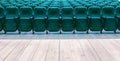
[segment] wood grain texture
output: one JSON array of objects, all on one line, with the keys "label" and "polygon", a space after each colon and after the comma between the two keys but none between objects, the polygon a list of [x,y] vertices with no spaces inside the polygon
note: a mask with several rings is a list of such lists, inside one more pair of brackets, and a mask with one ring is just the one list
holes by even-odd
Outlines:
[{"label": "wood grain texture", "polygon": [[[9,40],[7,39],[3,39],[5,40],[0,40],[0,61],[120,61],[120,39],[18,39],[18,40],[16,39],[12,40],[14,39]],[[92,35],[90,36],[94,38],[94,36]]]}]

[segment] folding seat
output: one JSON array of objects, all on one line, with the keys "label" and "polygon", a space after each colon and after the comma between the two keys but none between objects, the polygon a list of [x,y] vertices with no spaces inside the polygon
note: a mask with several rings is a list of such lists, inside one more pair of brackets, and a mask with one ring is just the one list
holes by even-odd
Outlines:
[{"label": "folding seat", "polygon": [[74,7],[81,6],[83,5],[81,4],[74,4]]},{"label": "folding seat", "polygon": [[58,7],[49,7],[48,10],[48,17],[47,26],[47,30],[50,32],[56,32],[60,30],[60,19],[59,21],[60,12]]},{"label": "folding seat", "polygon": [[16,6],[18,4],[16,3],[11,3],[11,5]]},{"label": "folding seat", "polygon": [[32,9],[35,9],[33,8],[37,6],[38,5],[31,3],[33,4],[29,4],[30,7],[32,7]]},{"label": "folding seat", "polygon": [[88,11],[89,25],[89,29],[92,31],[102,31],[103,27],[102,26],[101,13],[101,8],[98,6],[93,6],[89,7]]},{"label": "folding seat", "polygon": [[15,5],[20,9],[20,7],[24,6],[22,5],[24,4],[19,4]]},{"label": "folding seat", "polygon": [[114,31],[115,33],[116,29],[116,25],[115,12],[114,7],[110,6],[104,6],[102,9],[102,15],[104,23],[104,30],[107,31]]},{"label": "folding seat", "polygon": [[102,8],[104,5],[105,4],[99,3],[97,5]]},{"label": "folding seat", "polygon": [[73,13],[73,8],[71,7],[63,7],[62,10],[62,16],[61,14],[62,18],[62,22],[61,27],[62,27],[62,31],[66,32],[70,32],[74,30],[74,26]]},{"label": "folding seat", "polygon": [[38,0],[32,0],[31,3],[34,3],[32,4],[39,2]]},{"label": "folding seat", "polygon": [[92,7],[92,4],[88,4],[90,3],[86,4],[86,6],[88,9],[91,5]]},{"label": "folding seat", "polygon": [[115,13],[116,11],[116,16],[118,21],[117,26],[118,30],[120,30],[120,6],[117,6],[116,9]]},{"label": "folding seat", "polygon": [[18,23],[19,19],[18,18],[18,8],[15,6],[8,6],[10,7],[6,7],[6,17],[4,27],[5,34],[7,32],[13,32],[17,30],[18,28]]},{"label": "folding seat", "polygon": [[116,7],[117,4],[113,3],[112,3],[108,5],[115,7]]},{"label": "folding seat", "polygon": [[71,5],[67,2],[63,2],[62,7],[70,7]]},{"label": "folding seat", "polygon": [[42,4],[41,6],[46,7],[44,8],[48,8],[48,4]]},{"label": "folding seat", "polygon": [[32,8],[28,6],[24,6],[20,8],[20,16],[19,27],[19,31],[22,32],[26,32],[31,31],[33,24],[32,25],[33,18],[32,14],[33,16],[32,12]]},{"label": "folding seat", "polygon": [[5,12],[3,7],[1,5],[0,7],[0,31],[2,31],[4,23],[4,12]]},{"label": "folding seat", "polygon": [[4,9],[5,8],[9,6],[11,6],[11,4],[3,4]]},{"label": "folding seat", "polygon": [[75,11],[74,9],[76,20],[75,21],[75,25],[76,31],[87,31],[88,30],[88,26],[87,13],[87,7],[83,6],[82,6],[75,7]]},{"label": "folding seat", "polygon": [[33,26],[34,24],[33,28],[35,32],[44,32],[46,28],[46,19],[45,21],[46,15],[46,8],[45,7],[37,6],[39,7],[35,7],[34,10],[34,19]]}]

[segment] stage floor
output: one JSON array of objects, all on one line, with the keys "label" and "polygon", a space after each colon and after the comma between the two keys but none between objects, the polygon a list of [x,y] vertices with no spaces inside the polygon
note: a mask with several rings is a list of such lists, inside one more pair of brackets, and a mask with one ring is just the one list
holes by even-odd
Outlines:
[{"label": "stage floor", "polygon": [[0,35],[0,61],[120,61],[120,35],[118,34],[79,34],[81,35],[76,34],[74,35],[70,34],[66,34],[64,35]]}]

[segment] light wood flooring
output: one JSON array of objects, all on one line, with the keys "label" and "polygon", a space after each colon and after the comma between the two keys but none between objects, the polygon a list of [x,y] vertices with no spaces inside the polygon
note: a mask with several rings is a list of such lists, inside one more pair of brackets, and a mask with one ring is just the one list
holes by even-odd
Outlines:
[{"label": "light wood flooring", "polygon": [[0,38],[0,61],[120,61],[120,42],[119,35],[107,34],[109,35],[99,35],[91,34],[93,35],[88,35],[81,37],[83,35],[71,35],[72,38],[70,38],[70,35],[59,36],[55,35],[53,37],[50,35],[44,35],[43,38],[42,37],[41,39],[42,35],[23,35],[1,35]]}]

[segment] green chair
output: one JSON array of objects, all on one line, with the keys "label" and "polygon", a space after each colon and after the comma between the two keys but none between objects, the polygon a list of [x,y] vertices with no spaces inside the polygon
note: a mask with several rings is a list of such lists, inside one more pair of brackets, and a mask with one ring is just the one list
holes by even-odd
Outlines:
[{"label": "green chair", "polygon": [[76,31],[79,31],[77,32],[82,31],[87,31],[88,30],[88,26],[87,13],[87,7],[83,6],[77,6],[79,7],[75,7],[75,12],[74,10],[76,19],[75,21],[75,25]]},{"label": "green chair", "polygon": [[74,30],[74,26],[73,13],[73,8],[71,7],[63,7],[62,10],[62,16],[61,14],[62,20],[62,25],[61,23],[62,31],[65,32],[72,32]]},{"label": "green chair", "polygon": [[34,3],[28,5],[31,7],[32,7],[33,10],[37,5],[38,4],[32,4]]},{"label": "green chair", "polygon": [[58,32],[60,29],[60,19],[59,21],[60,12],[58,7],[49,7],[48,10],[48,17],[47,26],[47,30],[50,32]]},{"label": "green chair", "polygon": [[32,22],[33,20],[32,12],[32,8],[28,6],[24,6],[20,8],[20,16],[19,27],[19,31],[22,32],[28,32],[32,30],[33,26]]},{"label": "green chair", "polygon": [[4,23],[4,19],[5,21],[4,16],[5,18],[4,13],[5,11],[3,7],[1,5],[0,7],[0,31],[2,31]]},{"label": "green chair", "polygon": [[19,4],[15,5],[20,9],[20,7],[24,6],[22,5],[24,4]]},{"label": "green chair", "polygon": [[15,6],[8,6],[10,7],[6,7],[6,17],[4,27],[5,34],[7,32],[13,32],[17,30],[18,28],[18,23],[19,19],[18,18],[18,8]]},{"label": "green chair", "polygon": [[115,13],[116,11],[116,16],[118,21],[117,26],[118,30],[120,30],[120,6],[117,6],[115,10],[116,10]]},{"label": "green chair", "polygon": [[44,32],[46,29],[46,19],[45,21],[46,15],[46,8],[45,7],[37,6],[39,7],[35,7],[34,12],[34,19],[33,26],[34,24],[33,29],[35,32]]},{"label": "green chair", "polygon": [[101,8],[98,6],[91,6],[91,8],[90,6],[88,10],[89,22],[89,29],[92,31],[101,31],[102,32],[103,27],[102,26],[101,13]]},{"label": "green chair", "polygon": [[114,7],[110,6],[106,6],[102,8],[102,15],[104,23],[104,27],[103,25],[105,31],[112,31],[116,32],[117,27],[116,24],[115,14],[115,10]]},{"label": "green chair", "polygon": [[5,8],[9,6],[11,6],[11,4],[3,4],[2,6]]}]

